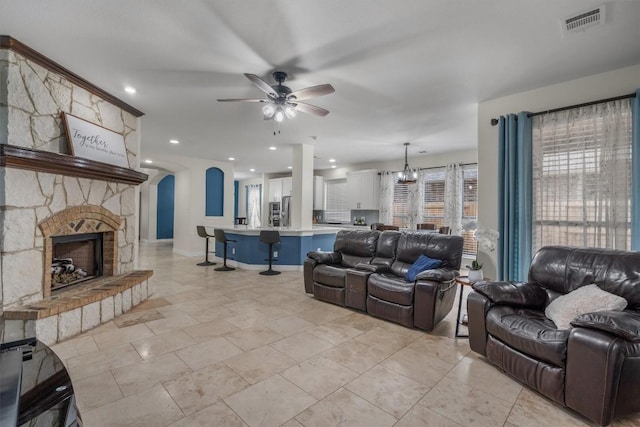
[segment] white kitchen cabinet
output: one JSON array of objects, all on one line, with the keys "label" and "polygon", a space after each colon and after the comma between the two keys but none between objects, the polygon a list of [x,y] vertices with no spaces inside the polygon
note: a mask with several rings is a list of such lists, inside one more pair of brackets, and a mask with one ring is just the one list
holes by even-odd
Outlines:
[{"label": "white kitchen cabinet", "polygon": [[286,178],[282,178],[282,196],[292,196],[293,189],[292,188],[292,177],[284,177]]},{"label": "white kitchen cabinet", "polygon": [[347,174],[347,193],[349,201],[349,209],[374,210],[378,209],[379,203],[379,180],[377,170],[364,170],[360,171],[351,172]]},{"label": "white kitchen cabinet", "polygon": [[322,176],[314,176],[314,181],[313,204],[313,210],[325,210],[325,200],[324,179]]},{"label": "white kitchen cabinet", "polygon": [[269,180],[269,202],[281,202],[282,196],[283,196],[282,189],[282,184],[283,178],[275,178]]}]

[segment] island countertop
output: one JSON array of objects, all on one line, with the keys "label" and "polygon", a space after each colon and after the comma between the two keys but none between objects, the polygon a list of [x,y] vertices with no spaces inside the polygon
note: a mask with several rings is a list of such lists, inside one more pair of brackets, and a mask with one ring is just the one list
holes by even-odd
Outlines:
[{"label": "island countertop", "polygon": [[225,233],[249,236],[258,236],[262,230],[271,230],[278,231],[281,236],[309,236],[325,234],[336,234],[341,229],[340,227],[322,226],[314,226],[310,228],[274,227],[257,227],[255,228],[244,225],[236,225],[232,227],[219,227],[225,231]]}]

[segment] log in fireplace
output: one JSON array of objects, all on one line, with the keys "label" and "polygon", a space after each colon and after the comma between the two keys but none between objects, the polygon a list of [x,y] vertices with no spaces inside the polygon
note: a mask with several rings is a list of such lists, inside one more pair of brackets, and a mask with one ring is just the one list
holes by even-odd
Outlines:
[{"label": "log in fireplace", "polygon": [[95,278],[102,276],[104,268],[103,245],[103,233],[84,233],[82,234],[77,234],[52,237],[53,252],[53,256],[51,264],[51,290],[54,291]]}]

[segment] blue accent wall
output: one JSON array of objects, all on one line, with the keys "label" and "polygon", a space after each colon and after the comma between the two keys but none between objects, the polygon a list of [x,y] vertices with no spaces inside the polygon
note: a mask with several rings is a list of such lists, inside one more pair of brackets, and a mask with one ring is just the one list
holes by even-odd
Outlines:
[{"label": "blue accent wall", "polygon": [[172,175],[167,175],[157,184],[157,202],[156,219],[157,223],[156,230],[156,239],[169,239],[173,238],[174,228],[174,207],[175,185],[175,177]]},{"label": "blue accent wall", "polygon": [[[306,258],[306,254],[311,251],[315,251],[319,248],[324,251],[332,251],[336,235],[334,234],[322,234],[311,236],[281,236],[281,243],[274,245],[274,251],[278,252],[277,261],[274,261],[275,265],[303,265]],[[235,234],[231,232],[226,232],[227,238],[237,241],[228,244],[227,258],[231,260],[235,260],[242,263],[256,265],[268,265],[269,246],[259,241],[259,235],[253,235]],[[216,240],[215,247],[216,255],[222,259],[223,254],[223,244]],[[233,255],[233,247],[236,251]]]},{"label": "blue accent wall", "polygon": [[205,216],[223,216],[224,208],[224,172],[220,169],[216,167],[213,167],[206,170],[205,183]]}]

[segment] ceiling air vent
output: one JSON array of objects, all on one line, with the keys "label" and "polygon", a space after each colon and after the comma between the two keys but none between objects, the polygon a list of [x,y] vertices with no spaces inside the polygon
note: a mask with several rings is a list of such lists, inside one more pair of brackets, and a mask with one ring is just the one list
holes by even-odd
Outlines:
[{"label": "ceiling air vent", "polygon": [[563,33],[566,37],[567,34],[583,32],[590,28],[605,24],[605,4],[596,8],[576,14],[576,15],[566,18],[561,21]]}]

